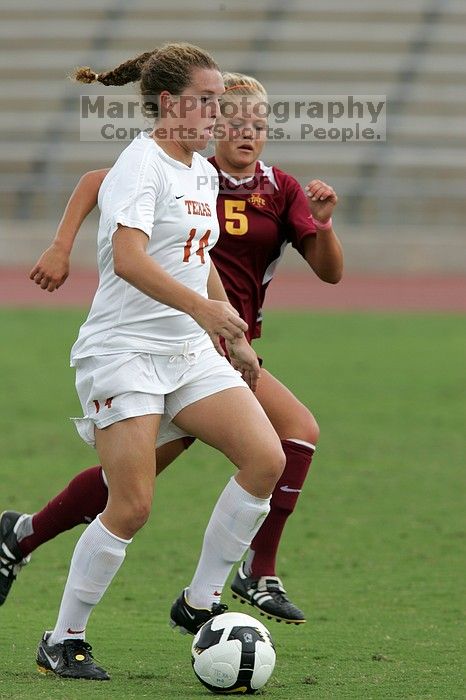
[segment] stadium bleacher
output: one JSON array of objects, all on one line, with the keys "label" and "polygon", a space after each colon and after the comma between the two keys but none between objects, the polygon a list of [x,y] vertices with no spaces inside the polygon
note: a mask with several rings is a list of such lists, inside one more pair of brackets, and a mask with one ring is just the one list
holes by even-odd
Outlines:
[{"label": "stadium bleacher", "polygon": [[[92,86],[78,86],[65,78],[76,65],[91,65],[98,70],[112,67],[128,57],[171,40],[191,41],[211,50],[222,68],[252,73],[265,83],[270,95],[388,95],[387,143],[269,143],[266,159],[292,172],[303,183],[312,176],[329,181],[341,195],[340,217],[354,226],[380,228],[397,226],[461,228],[465,212],[466,148],[466,3],[462,0],[329,0],[320,6],[301,0],[284,3],[267,0],[197,3],[175,0],[163,4],[145,0],[81,0],[77,3],[59,5],[55,0],[2,0],[0,30],[0,221],[55,222],[70,191],[84,170],[110,165],[125,144],[112,142],[81,142],[79,128],[79,94],[111,94],[111,89]],[[119,94],[132,94],[134,87],[118,88]]]}]

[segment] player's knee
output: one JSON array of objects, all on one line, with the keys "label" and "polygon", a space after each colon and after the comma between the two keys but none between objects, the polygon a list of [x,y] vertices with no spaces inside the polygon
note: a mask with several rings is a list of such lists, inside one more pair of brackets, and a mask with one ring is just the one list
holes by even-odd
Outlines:
[{"label": "player's knee", "polygon": [[304,431],[307,436],[307,439],[305,438],[306,441],[314,445],[316,445],[319,439],[320,433],[320,429],[318,423],[313,414],[308,411],[307,421],[305,422]]},{"label": "player's knee", "polygon": [[135,532],[142,528],[146,523],[149,518],[151,510],[151,503],[142,501],[137,503],[132,514],[132,520],[134,532]]},{"label": "player's knee", "polygon": [[150,515],[152,503],[152,497],[146,494],[139,495],[133,495],[133,497],[127,501],[124,508],[120,512],[120,521],[122,529],[128,533],[128,537],[132,537],[135,533],[143,527],[147,521]]},{"label": "player's knee", "polygon": [[281,435],[282,439],[297,439],[316,445],[318,441],[320,433],[320,429],[316,419],[313,415],[304,405],[300,405],[300,408],[293,413],[287,426],[285,431],[286,435]]},{"label": "player's knee", "polygon": [[272,445],[264,447],[261,463],[261,475],[264,481],[270,482],[274,486],[282,474],[286,463],[286,457],[279,441],[278,440]]},{"label": "player's knee", "polygon": [[274,474],[277,481],[283,473],[286,463],[286,456],[282,448],[277,450],[274,462]]}]

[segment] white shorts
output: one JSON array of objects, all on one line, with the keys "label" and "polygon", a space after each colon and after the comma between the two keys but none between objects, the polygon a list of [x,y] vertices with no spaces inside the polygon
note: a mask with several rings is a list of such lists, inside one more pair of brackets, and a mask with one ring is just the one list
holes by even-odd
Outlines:
[{"label": "white shorts", "polygon": [[171,421],[184,408],[201,399],[226,389],[236,387],[248,387],[240,375],[225,358],[220,356],[212,345],[192,353],[187,343],[182,346],[173,347],[173,355],[156,355],[145,353],[127,353],[87,357],[76,361],[76,388],[84,414],[82,418],[73,418],[79,434],[88,445],[95,446],[95,427],[100,429],[127,418],[151,414],[163,415],[157,440],[158,446],[187,435]]}]

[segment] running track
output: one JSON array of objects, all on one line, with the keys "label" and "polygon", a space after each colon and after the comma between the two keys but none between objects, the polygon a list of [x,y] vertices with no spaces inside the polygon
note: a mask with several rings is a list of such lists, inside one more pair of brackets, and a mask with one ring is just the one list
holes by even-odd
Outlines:
[{"label": "running track", "polygon": [[[267,308],[323,310],[333,310],[337,311],[354,310],[368,311],[373,310],[398,311],[466,312],[466,277],[414,276],[362,276],[346,275],[339,285],[326,285],[307,272],[285,270],[276,275],[267,293]],[[0,306],[19,307],[44,307],[89,306],[98,280],[95,272],[73,269],[69,279],[56,293],[44,292],[28,279],[28,270],[21,268],[0,268]]]}]

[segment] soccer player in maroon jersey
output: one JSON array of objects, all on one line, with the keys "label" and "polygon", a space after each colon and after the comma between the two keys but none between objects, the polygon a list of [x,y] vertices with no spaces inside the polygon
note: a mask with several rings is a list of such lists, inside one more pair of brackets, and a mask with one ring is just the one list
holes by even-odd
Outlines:
[{"label": "soccer player in maroon jersey", "polygon": [[[219,241],[211,252],[211,257],[219,272],[229,300],[248,324],[248,339],[252,341],[261,335],[261,311],[267,289],[286,244],[291,243],[323,282],[336,283],[341,279],[343,261],[341,246],[332,226],[331,216],[338,199],[334,190],[320,180],[312,180],[304,190],[294,178],[275,167],[265,165],[259,158],[266,142],[267,122],[256,107],[267,100],[266,89],[252,77],[227,72],[225,79],[224,111],[217,124],[217,139],[215,155],[211,161],[219,172],[220,186],[217,209],[221,232]],[[232,584],[233,595],[254,606],[270,618],[298,624],[306,622],[305,614],[288,598],[281,580],[276,574],[276,557],[281,536],[287,519],[294,509],[312,460],[319,434],[318,424],[308,409],[266,369],[262,368],[256,395],[281,439],[286,458],[285,469],[273,492],[270,512],[252,543],[247,559],[241,564]],[[108,497],[102,467],[96,466],[83,471],[40,511],[31,516],[5,510],[0,519],[0,605],[4,602],[19,569],[30,553],[43,543],[77,524],[89,522],[104,509]],[[98,190],[107,170],[89,172],[82,178],[70,200],[53,244],[44,253],[31,271],[31,278],[43,289],[54,292],[68,277],[70,252],[81,223],[96,204]],[[161,471],[191,443],[193,439],[185,438],[168,443],[157,450],[157,472]]]}]

